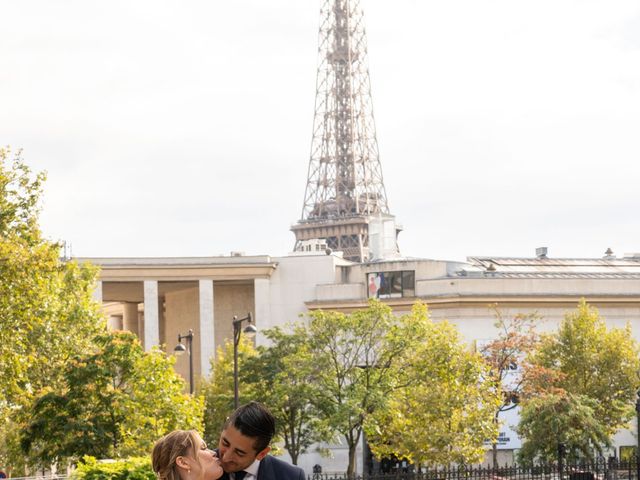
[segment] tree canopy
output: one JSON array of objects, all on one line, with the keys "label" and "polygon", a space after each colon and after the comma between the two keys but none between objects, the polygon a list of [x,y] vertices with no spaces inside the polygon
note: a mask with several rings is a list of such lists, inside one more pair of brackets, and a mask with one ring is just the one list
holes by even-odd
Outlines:
[{"label": "tree canopy", "polygon": [[[225,420],[234,411],[233,346],[233,340],[231,339],[217,349],[216,359],[211,358],[211,375],[200,383],[199,390],[205,401],[204,414],[204,431],[203,438],[209,445],[217,445]],[[246,361],[256,355],[256,351],[252,341],[245,336],[241,336],[238,346],[239,401],[241,405],[253,398],[253,393],[250,386],[260,374],[245,367]]]},{"label": "tree canopy", "polygon": [[0,417],[0,435],[4,440],[0,448],[0,461],[13,466],[18,473],[24,462],[18,446],[17,430],[25,410],[43,388],[58,389],[63,380],[62,373],[67,362],[76,355],[89,351],[94,336],[107,328],[92,297],[97,270],[92,266],[60,261],[60,244],[47,240],[41,233],[38,221],[43,183],[46,177],[44,173],[34,174],[22,159],[20,151],[13,153],[9,148],[0,148]]},{"label": "tree canopy", "polygon": [[[513,409],[518,406],[523,386],[528,375],[532,373],[533,369],[524,367],[527,357],[534,351],[538,344],[539,336],[536,331],[536,323],[540,320],[540,316],[536,313],[523,314],[519,313],[511,317],[506,317],[497,305],[491,305],[496,318],[494,325],[498,333],[496,337],[478,348],[489,368],[488,380],[493,383],[495,390],[502,392],[501,401],[494,413],[494,422],[500,426],[500,414]],[[498,464],[497,439],[492,442],[492,457],[494,467]]]},{"label": "tree canopy", "polygon": [[623,328],[608,328],[596,309],[582,299],[576,310],[567,313],[557,332],[542,336],[540,347],[530,356],[529,367],[532,371],[525,382],[522,417],[532,419],[519,428],[524,438],[523,451],[533,455],[551,450],[549,443],[557,444],[560,440],[542,433],[545,429],[535,427],[535,420],[542,421],[543,415],[536,416],[535,412],[545,408],[575,407],[572,420],[561,430],[566,437],[573,437],[571,430],[584,433],[588,425],[599,434],[593,437],[583,436],[591,448],[586,448],[576,442],[568,444],[582,453],[600,451],[616,431],[627,426],[629,421],[634,415],[634,405],[640,382],[640,359],[638,343],[634,340],[629,325]]},{"label": "tree canopy", "polygon": [[330,440],[333,436],[331,431],[321,419],[323,408],[325,401],[322,389],[316,381],[317,370],[309,345],[308,331],[301,325],[291,326],[290,332],[278,327],[264,331],[263,334],[270,342],[269,346],[258,346],[258,354],[247,361],[246,369],[260,373],[247,380],[251,385],[254,398],[268,405],[275,417],[279,437],[283,439],[284,448],[289,454],[293,463],[297,464],[299,455],[307,452],[310,446],[317,442]]},{"label": "tree canopy", "polygon": [[519,460],[526,464],[531,463],[535,460],[550,462],[557,460],[558,444],[564,444],[567,452],[567,459],[571,462],[584,458],[593,458],[594,452],[603,453],[602,447],[610,445],[610,439],[606,428],[596,417],[595,411],[597,406],[597,401],[587,396],[578,396],[568,393],[562,394],[558,392],[543,394],[531,399],[525,405],[517,428],[518,434],[526,439],[518,455]]},{"label": "tree canopy", "polygon": [[13,153],[9,148],[0,148],[0,417],[0,463],[11,466],[10,475],[15,476],[25,475],[27,467],[47,467],[53,462],[92,453],[99,457],[137,453],[147,454],[152,442],[168,430],[179,426],[200,426],[201,400],[182,395],[183,383],[171,369],[171,361],[158,351],[145,354],[132,334],[107,333],[106,322],[92,297],[98,272],[95,267],[60,258],[60,245],[42,235],[38,220],[45,173],[34,174],[23,160],[20,151]]},{"label": "tree canopy", "polygon": [[64,384],[60,390],[44,389],[28,412],[25,431],[21,438],[23,453],[33,459],[33,465],[45,466],[61,462],[76,461],[86,454],[99,458],[116,458],[147,454],[154,441],[167,432],[177,428],[200,428],[202,424],[202,400],[184,393],[184,381],[173,371],[173,359],[160,351],[144,352],[135,334],[128,332],[103,333],[95,339],[97,350],[89,354],[79,356],[70,361],[64,371]]},{"label": "tree canopy", "polygon": [[481,461],[485,453],[484,441],[497,437],[497,425],[494,421],[494,412],[501,402],[501,389],[495,387],[493,381],[487,381],[488,369],[481,355],[470,350],[454,327],[447,322],[434,323],[429,319],[426,307],[419,304],[414,307],[411,317],[415,333],[420,340],[410,351],[402,374],[404,387],[393,390],[385,407],[372,414],[367,426],[368,440],[372,450],[377,456],[393,456],[406,459],[418,465],[446,465],[452,463],[472,463]]},{"label": "tree canopy", "polygon": [[316,374],[316,381],[324,396],[322,419],[327,428],[342,435],[349,449],[347,474],[354,474],[356,447],[360,439],[366,420],[377,411],[386,407],[391,392],[407,385],[408,378],[402,374],[410,356],[426,340],[422,323],[424,319],[419,306],[410,314],[397,317],[393,314],[390,307],[376,300],[370,300],[368,308],[355,311],[349,314],[320,310],[311,312],[308,329],[310,353]]}]

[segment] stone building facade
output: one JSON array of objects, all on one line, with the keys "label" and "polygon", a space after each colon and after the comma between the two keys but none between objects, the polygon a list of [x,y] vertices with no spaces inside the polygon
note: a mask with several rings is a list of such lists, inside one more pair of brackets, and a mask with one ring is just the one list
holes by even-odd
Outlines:
[{"label": "stone building facade", "polygon": [[[446,319],[455,324],[468,342],[483,342],[495,337],[494,316],[489,304],[497,304],[506,316],[535,311],[541,315],[540,331],[554,330],[567,312],[575,308],[582,297],[597,307],[609,326],[621,327],[630,322],[634,337],[640,342],[640,254],[583,259],[551,258],[543,254],[525,258],[472,257],[463,262],[410,258],[401,258],[365,263],[345,261],[339,254],[322,252],[296,252],[283,257],[233,255],[218,257],[188,258],[81,258],[102,268],[95,295],[102,303],[111,328],[130,330],[138,334],[146,349],[163,344],[170,353],[181,335],[193,329],[194,376],[207,376],[210,371],[210,360],[219,346],[232,337],[232,318],[251,313],[258,331],[295,321],[310,310],[325,309],[348,311],[364,307],[370,297],[378,297],[400,314],[406,312],[419,300],[427,303],[433,320]],[[344,471],[346,464],[346,450],[333,446],[334,459],[328,461],[313,453],[301,457],[301,464],[309,473],[316,462],[325,465],[325,471]],[[519,440],[506,424],[500,447],[505,460],[519,447]],[[636,444],[635,433],[626,431],[616,437],[617,447]],[[181,358],[176,364],[177,371],[188,379],[188,361]],[[255,342],[264,343],[259,332]]]}]

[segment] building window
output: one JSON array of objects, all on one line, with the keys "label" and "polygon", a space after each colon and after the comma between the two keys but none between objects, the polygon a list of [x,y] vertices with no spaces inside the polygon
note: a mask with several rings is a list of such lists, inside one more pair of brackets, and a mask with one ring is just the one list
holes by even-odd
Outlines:
[{"label": "building window", "polygon": [[372,272],[367,274],[367,289],[369,298],[390,298],[415,297],[415,271],[394,271],[392,272]]}]

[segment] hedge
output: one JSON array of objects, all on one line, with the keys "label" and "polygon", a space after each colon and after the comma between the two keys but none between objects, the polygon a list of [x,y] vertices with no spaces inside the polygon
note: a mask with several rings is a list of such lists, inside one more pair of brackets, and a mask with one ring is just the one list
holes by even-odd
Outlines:
[{"label": "hedge", "polygon": [[93,457],[85,456],[71,475],[71,480],[156,480],[156,477],[152,470],[150,458],[146,457],[135,457],[121,460],[107,461],[98,461]]}]

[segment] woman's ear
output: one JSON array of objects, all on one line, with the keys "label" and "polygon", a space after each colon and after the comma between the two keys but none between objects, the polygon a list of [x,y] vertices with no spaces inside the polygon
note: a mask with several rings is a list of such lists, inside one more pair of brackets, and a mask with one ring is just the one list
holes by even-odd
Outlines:
[{"label": "woman's ear", "polygon": [[191,470],[191,466],[186,457],[182,456],[177,456],[175,462],[176,466],[182,469],[187,471],[188,474]]}]

